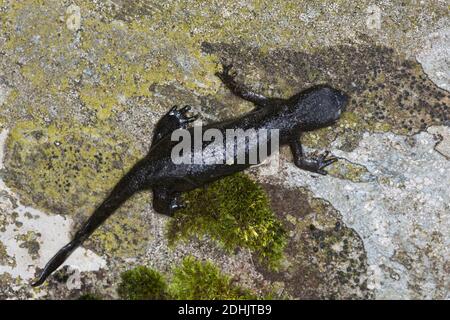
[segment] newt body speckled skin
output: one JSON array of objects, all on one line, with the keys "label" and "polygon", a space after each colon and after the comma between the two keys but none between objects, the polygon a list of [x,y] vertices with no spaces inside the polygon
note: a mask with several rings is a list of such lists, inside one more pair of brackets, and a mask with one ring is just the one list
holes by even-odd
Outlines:
[{"label": "newt body speckled skin", "polygon": [[[175,106],[160,120],[156,126],[150,150],[146,157],[141,160],[122,178],[103,202],[75,235],[72,241],[61,249],[48,263],[33,286],[41,285],[49,275],[59,267],[77,247],[81,245],[102,223],[136,192],[147,190],[153,190],[153,209],[160,213],[170,215],[183,206],[180,200],[181,193],[192,190],[226,176],[247,169],[251,164],[237,164],[236,158],[234,164],[175,164],[171,157],[172,149],[178,142],[172,141],[171,135],[174,130],[186,127],[197,118],[187,116],[189,106],[178,110]],[[223,73],[216,74],[235,95],[252,102],[256,106],[254,110],[238,118],[210,124],[203,127],[203,131],[212,128],[219,129],[225,137],[227,129],[258,130],[279,129],[279,144],[289,144],[293,154],[295,165],[302,169],[326,175],[325,167],[338,159],[328,156],[328,151],[316,157],[305,157],[300,141],[301,132],[317,129],[333,124],[344,110],[348,99],[345,93],[324,85],[310,88],[288,99],[268,98],[252,92],[237,84],[229,73],[230,67],[224,67]],[[257,145],[258,141],[246,141],[246,154]],[[203,141],[203,149],[209,144]],[[187,129],[193,133],[193,128]],[[265,159],[258,159],[259,163]],[[265,143],[271,142],[266,139]]]}]

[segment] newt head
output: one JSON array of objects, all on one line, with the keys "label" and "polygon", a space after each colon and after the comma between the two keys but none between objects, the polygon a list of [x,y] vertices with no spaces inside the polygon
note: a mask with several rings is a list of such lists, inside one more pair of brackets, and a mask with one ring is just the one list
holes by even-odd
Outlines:
[{"label": "newt head", "polygon": [[302,128],[307,129],[316,129],[322,127],[328,126],[337,121],[346,108],[349,98],[347,94],[342,91],[326,85],[320,85],[308,89],[290,99],[291,105],[294,109],[296,119],[302,124]]}]

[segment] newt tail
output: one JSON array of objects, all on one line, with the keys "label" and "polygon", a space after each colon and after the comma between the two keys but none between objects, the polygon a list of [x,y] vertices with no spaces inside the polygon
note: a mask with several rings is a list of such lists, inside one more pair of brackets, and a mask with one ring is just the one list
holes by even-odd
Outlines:
[{"label": "newt tail", "polygon": [[50,260],[41,272],[38,278],[31,284],[34,288],[44,283],[48,276],[64,263],[67,258],[101,225],[126,201],[135,193],[144,189],[143,186],[145,181],[139,180],[139,172],[141,168],[138,163],[132,170],[120,180],[108,196],[81,227],[76,233],[72,241],[71,241],[59,250]]}]

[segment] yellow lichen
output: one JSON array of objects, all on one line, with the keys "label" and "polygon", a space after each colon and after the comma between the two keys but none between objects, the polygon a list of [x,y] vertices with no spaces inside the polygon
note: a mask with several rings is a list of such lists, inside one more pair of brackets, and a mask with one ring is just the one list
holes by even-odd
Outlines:
[{"label": "yellow lichen", "polygon": [[[39,206],[57,213],[70,215],[80,222],[86,219],[93,211],[96,205],[107,196],[107,192],[140,156],[134,147],[129,142],[126,136],[114,129],[106,126],[100,127],[86,127],[71,123],[57,123],[49,125],[44,125],[31,121],[18,123],[11,131],[7,141],[8,150],[6,160],[8,171],[5,178],[6,182],[23,192],[23,201],[30,201]],[[144,251],[149,229],[141,215],[144,203],[148,201],[148,195],[137,195],[132,201],[128,202],[94,234],[87,244],[100,252],[105,252],[121,256],[133,256]]]},{"label": "yellow lichen", "polygon": [[368,179],[370,175],[368,171],[364,166],[352,163],[344,159],[340,159],[339,161],[329,167],[328,166],[328,170],[329,175],[343,179],[349,180],[353,182],[363,182]]},{"label": "yellow lichen", "polygon": [[6,248],[6,247],[0,240],[0,265],[14,267],[12,268],[16,267],[16,263],[15,258],[10,256],[7,251]]},{"label": "yellow lichen", "polygon": [[24,198],[30,200],[43,207],[49,208],[63,214],[71,214],[74,210],[78,212],[85,211],[98,201],[136,160],[139,156],[136,150],[124,134],[113,128],[107,126],[91,127],[84,126],[74,123],[53,123],[49,125],[41,124],[36,121],[24,121],[17,124],[11,131],[7,141],[7,151],[6,164],[9,170],[5,181],[22,190],[26,190]]},{"label": "yellow lichen", "polygon": [[143,214],[143,204],[149,201],[149,195],[145,193],[137,195],[130,201],[126,203],[95,232],[86,244],[89,247],[93,248],[98,252],[105,252],[115,257],[135,257],[144,253],[147,247],[147,243],[151,236],[150,231],[151,229]]}]

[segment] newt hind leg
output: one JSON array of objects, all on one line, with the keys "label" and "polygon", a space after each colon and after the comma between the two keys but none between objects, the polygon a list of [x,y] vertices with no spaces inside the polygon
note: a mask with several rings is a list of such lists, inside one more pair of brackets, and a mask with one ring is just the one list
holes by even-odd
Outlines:
[{"label": "newt hind leg", "polygon": [[153,138],[152,145],[154,145],[162,138],[170,134],[177,129],[186,128],[188,124],[194,122],[198,117],[198,115],[188,116],[188,112],[191,110],[191,106],[187,105],[180,109],[175,105],[160,119],[156,125],[154,132]]}]

